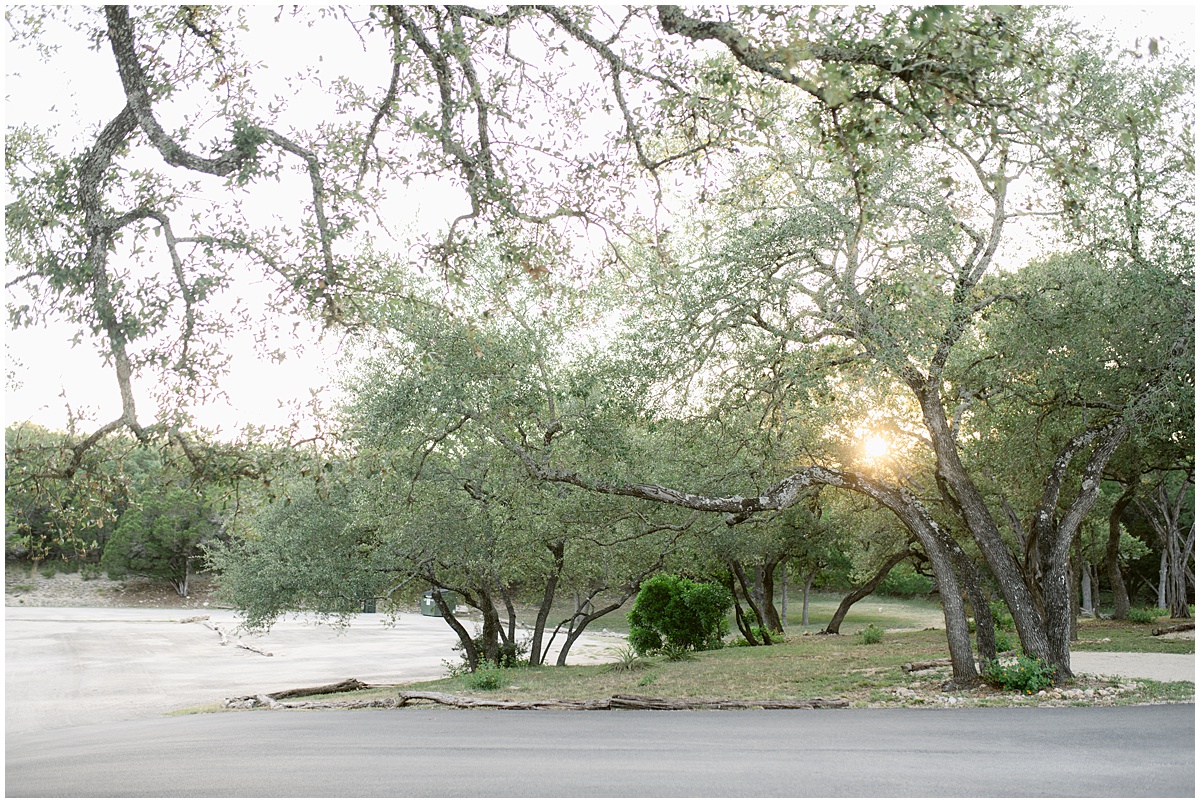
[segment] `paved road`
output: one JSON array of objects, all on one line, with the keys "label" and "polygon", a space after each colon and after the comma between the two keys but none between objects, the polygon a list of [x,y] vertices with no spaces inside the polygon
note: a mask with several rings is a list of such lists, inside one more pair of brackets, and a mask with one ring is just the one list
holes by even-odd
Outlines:
[{"label": "paved road", "polygon": [[359,797],[539,797],[543,796],[828,797],[840,796],[899,797],[1194,797],[1194,705],[1140,707],[913,710],[622,712],[517,712],[430,710],[226,713],[80,727],[7,739],[6,796]]}]

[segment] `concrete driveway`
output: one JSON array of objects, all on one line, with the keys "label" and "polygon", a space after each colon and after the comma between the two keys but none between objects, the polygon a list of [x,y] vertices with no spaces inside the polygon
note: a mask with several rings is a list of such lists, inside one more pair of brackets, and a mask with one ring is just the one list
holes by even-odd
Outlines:
[{"label": "concrete driveway", "polygon": [[[281,621],[266,635],[237,634],[237,616],[230,611],[112,608],[5,608],[5,732],[12,734],[145,718],[234,696],[328,683],[352,677],[376,684],[439,678],[445,674],[444,660],[458,661],[455,635],[440,618],[405,613],[394,620],[380,613],[355,616],[350,627],[338,630],[297,616]],[[570,663],[608,662],[624,639],[597,635],[582,637],[571,652]],[[218,633],[201,623],[184,621],[202,616],[230,636],[223,647]],[[239,648],[238,642],[271,655]]]}]

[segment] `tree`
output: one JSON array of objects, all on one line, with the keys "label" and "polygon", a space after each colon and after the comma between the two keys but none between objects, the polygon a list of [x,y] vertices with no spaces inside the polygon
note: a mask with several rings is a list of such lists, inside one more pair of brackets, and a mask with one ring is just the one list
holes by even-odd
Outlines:
[{"label": "tree", "polygon": [[223,535],[225,527],[222,521],[202,494],[189,484],[166,483],[155,488],[143,488],[134,498],[132,506],[121,515],[112,538],[106,543],[101,565],[112,577],[121,577],[128,574],[169,583],[180,597],[187,597],[193,566],[198,563],[205,545]]},{"label": "tree", "polygon": [[[505,421],[483,405],[460,405],[440,423],[483,428],[538,480],[727,516],[732,524],[792,505],[814,486],[830,485],[868,496],[893,512],[921,545],[942,592],[955,679],[967,684],[977,677],[960,589],[978,600],[977,550],[1012,611],[1024,649],[1069,675],[1067,557],[1075,531],[1096,502],[1100,476],[1118,447],[1149,420],[1178,417],[1170,402],[1190,383],[1191,322],[1136,367],[1137,381],[1082,425],[1077,409],[1055,408],[1057,451],[1019,484],[1035,498],[1039,574],[1029,578],[998,520],[984,469],[969,460],[970,419],[987,400],[969,361],[1005,359],[987,338],[983,318],[1014,303],[1001,275],[1030,261],[1010,253],[1023,218],[1049,220],[1045,241],[1102,269],[1150,266],[1190,287],[1192,267],[1190,73],[1184,68],[1107,53],[1050,11],[1032,8],[654,8],[623,12],[516,6],[502,12],[452,7],[378,9],[353,26],[378,62],[379,82],[338,82],[344,116],[335,123],[276,125],[287,112],[255,97],[256,73],[237,50],[236,13],[186,7],[82,12],[82,31],[108,43],[123,92],[120,110],[78,154],[59,153],[40,132],[23,129],[10,139],[9,176],[18,201],[5,207],[19,323],[65,312],[111,361],[121,390],[122,414],[79,443],[57,471],[67,477],[96,440],[119,429],[189,445],[174,415],[143,426],[132,401],[139,366],[163,366],[181,381],[166,410],[192,400],[221,359],[211,331],[230,319],[212,304],[240,260],[256,265],[277,284],[280,303],[338,327],[379,324],[378,299],[409,295],[408,277],[394,279],[411,252],[361,223],[384,218],[387,178],[448,177],[463,201],[462,214],[419,243],[420,264],[456,283],[467,282],[479,251],[494,252],[509,275],[539,280],[554,272],[594,275],[588,229],[602,228],[614,268],[629,270],[630,325],[648,330],[642,382],[662,405],[654,425],[710,415],[729,432],[726,476],[692,476],[669,456],[652,472],[618,459],[616,446],[560,436],[562,417],[515,381],[489,386],[532,414]],[[818,429],[769,441],[799,417],[849,420],[857,404],[841,405],[842,391],[902,392],[914,417],[900,427],[926,443],[922,474],[901,475],[858,462]],[[275,228],[230,199],[260,189],[283,165],[297,167],[306,207]],[[186,192],[167,176],[163,163],[187,172],[224,201],[184,232],[175,211]],[[188,150],[202,130],[161,123],[175,102],[218,122],[212,156]],[[109,252],[130,256],[158,228],[161,272],[139,259],[126,275]],[[468,338],[451,356],[471,362],[481,342]],[[564,80],[564,64],[594,67],[577,81]],[[33,37],[37,13],[17,29]],[[197,100],[186,89],[220,87]],[[136,170],[135,151],[154,166]]]},{"label": "tree", "polygon": [[[1194,480],[1193,474],[1189,471],[1169,478],[1165,471],[1157,476],[1149,501],[1137,500],[1137,504],[1154,529],[1162,555],[1162,569],[1160,573],[1160,606],[1169,609],[1171,618],[1188,618],[1192,615],[1188,607],[1194,596],[1188,593],[1188,580],[1195,587],[1194,560],[1193,553],[1195,545]],[[1192,521],[1186,530],[1183,525],[1184,515]],[[1173,483],[1176,487],[1168,490]]]}]

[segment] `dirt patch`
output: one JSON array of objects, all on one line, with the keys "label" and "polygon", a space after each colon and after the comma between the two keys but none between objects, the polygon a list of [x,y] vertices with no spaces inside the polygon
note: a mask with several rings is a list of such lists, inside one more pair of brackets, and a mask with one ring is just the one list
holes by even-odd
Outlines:
[{"label": "dirt patch", "polygon": [[5,572],[5,607],[85,607],[108,608],[204,608],[217,607],[213,597],[211,579],[204,577],[196,577],[190,582],[189,597],[179,597],[169,585],[135,578],[119,581],[110,580],[102,576],[86,580],[78,573],[58,573],[48,577],[39,574],[32,579],[27,568],[7,566]]}]

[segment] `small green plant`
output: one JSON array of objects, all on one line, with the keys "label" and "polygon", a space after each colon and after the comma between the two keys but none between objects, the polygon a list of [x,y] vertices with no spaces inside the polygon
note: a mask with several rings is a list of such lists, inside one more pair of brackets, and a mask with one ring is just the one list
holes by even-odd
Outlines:
[{"label": "small green plant", "polygon": [[46,562],[39,570],[40,574],[47,579],[55,577],[59,570],[59,568],[57,564],[53,562]]},{"label": "small green plant", "polygon": [[669,643],[661,648],[661,652],[667,661],[674,662],[685,660],[690,657],[690,652],[689,648],[683,645]]},{"label": "small green plant", "polygon": [[103,573],[99,565],[91,563],[85,563],[80,568],[80,575],[82,580],[89,581],[101,578]]},{"label": "small green plant", "polygon": [[858,631],[857,635],[860,644],[874,644],[879,643],[883,640],[884,629],[873,623],[871,623],[864,628]]},{"label": "small green plant", "polygon": [[1019,654],[1013,664],[1002,664],[997,661],[986,661],[983,667],[983,678],[991,685],[1006,690],[1031,694],[1053,685],[1055,667],[1044,660]]},{"label": "small green plant", "polygon": [[648,672],[639,679],[638,684],[639,687],[644,687],[652,685],[657,679],[658,675],[653,672]]},{"label": "small green plant", "polygon": [[631,647],[624,647],[618,652],[617,661],[610,665],[611,671],[618,672],[632,672],[646,667],[649,664]]},{"label": "small green plant", "polygon": [[32,584],[25,583],[21,584],[16,584],[10,587],[11,590],[15,592],[20,593],[28,592],[34,590],[35,586]]},{"label": "small green plant", "polygon": [[1151,624],[1157,621],[1159,617],[1166,614],[1167,612],[1157,608],[1135,608],[1129,610],[1128,615],[1129,621],[1141,624]]},{"label": "small green plant", "polygon": [[995,647],[998,652],[1004,652],[1015,649],[1017,645],[1012,635],[1006,631],[995,631]]},{"label": "small green plant", "polygon": [[507,680],[506,675],[500,666],[490,661],[482,661],[474,672],[463,675],[465,684],[469,688],[475,690],[485,690],[489,691],[501,688]]}]

